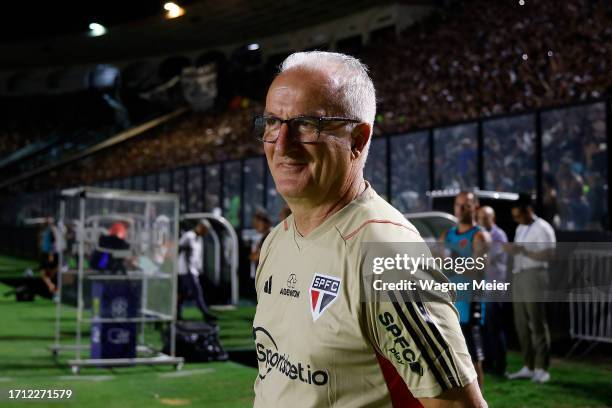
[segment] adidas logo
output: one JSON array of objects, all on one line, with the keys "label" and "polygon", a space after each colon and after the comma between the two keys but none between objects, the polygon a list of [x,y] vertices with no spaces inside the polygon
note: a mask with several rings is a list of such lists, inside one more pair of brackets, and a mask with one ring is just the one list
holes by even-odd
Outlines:
[{"label": "adidas logo", "polygon": [[271,294],[272,288],[272,276],[270,276],[268,280],[265,282],[264,287],[264,292],[268,294]]}]

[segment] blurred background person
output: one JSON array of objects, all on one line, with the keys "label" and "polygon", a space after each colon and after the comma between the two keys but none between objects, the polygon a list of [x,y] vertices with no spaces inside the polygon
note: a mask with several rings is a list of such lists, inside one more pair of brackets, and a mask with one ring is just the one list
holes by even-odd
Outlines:
[{"label": "blurred background person", "polygon": [[177,320],[183,320],[183,306],[185,301],[189,299],[195,300],[196,304],[202,315],[204,320],[209,323],[216,321],[217,317],[210,312],[204,298],[204,292],[199,278],[203,267],[203,238],[212,227],[206,219],[200,219],[194,228],[184,233],[181,237],[179,242],[178,279],[179,280],[178,291]]},{"label": "blurred background person", "polygon": [[[457,225],[444,232],[440,240],[451,253],[451,256],[467,258],[483,256],[487,249],[487,245],[490,240],[489,234],[482,228],[476,224],[476,214],[479,203],[474,193],[464,191],[455,196],[454,213],[458,220]],[[469,352],[478,376],[478,383],[482,390],[484,381],[483,362],[485,358],[482,336],[483,313],[481,300],[473,290],[467,289],[457,293],[455,305],[459,313],[460,325],[468,347]],[[464,275],[452,272],[448,277],[451,282],[462,283],[481,278],[466,271]]]},{"label": "blurred background person", "polygon": [[543,187],[542,208],[542,218],[552,225],[556,227],[560,225],[560,219],[558,213],[557,192],[555,186],[555,178],[550,174],[544,174],[542,182]]},{"label": "blurred background person", "polygon": [[57,245],[60,241],[59,232],[52,218],[47,218],[46,222],[41,234],[40,239],[41,263],[40,262],[41,277],[51,295],[55,296],[57,292],[56,282],[57,284],[58,258],[58,250]]},{"label": "blurred background person", "polygon": [[550,360],[550,334],[546,314],[546,303],[535,301],[541,294],[548,281],[547,273],[549,254],[549,245],[556,242],[555,232],[550,224],[541,218],[536,216],[533,208],[530,194],[521,194],[512,209],[512,216],[518,225],[515,234],[514,245],[505,247],[507,252],[514,256],[513,269],[513,299],[514,321],[522,352],[524,366],[518,371],[508,375],[508,379],[530,379],[535,383],[544,383],[550,381],[550,375],[548,371]]},{"label": "blurred background person", "polygon": [[115,222],[110,227],[107,234],[100,235],[98,242],[98,248],[93,252],[90,263],[94,269],[112,273],[124,274],[127,272],[125,263],[129,262],[129,266],[133,266],[133,261],[131,258],[130,245],[127,241],[127,236],[128,228],[124,222]]},{"label": "blurred background person", "polygon": [[[484,369],[497,375],[504,375],[506,371],[506,336],[504,326],[504,313],[503,309],[504,303],[492,298],[488,298],[485,294],[485,314],[483,331],[485,355]],[[491,238],[491,244],[488,252],[487,267],[485,273],[485,277],[488,282],[506,282],[507,276],[507,255],[503,250],[503,245],[508,242],[506,233],[495,224],[495,212],[491,206],[484,206],[479,208],[477,215],[478,224],[488,232]]]},{"label": "blurred background person", "polygon": [[[255,230],[260,234],[260,238],[257,242],[253,247],[251,252],[249,258],[256,266],[259,262],[260,253],[263,243],[271,230],[272,223],[270,218],[265,210],[258,209],[253,217],[252,223]],[[252,268],[252,278],[255,278],[254,270]]]}]

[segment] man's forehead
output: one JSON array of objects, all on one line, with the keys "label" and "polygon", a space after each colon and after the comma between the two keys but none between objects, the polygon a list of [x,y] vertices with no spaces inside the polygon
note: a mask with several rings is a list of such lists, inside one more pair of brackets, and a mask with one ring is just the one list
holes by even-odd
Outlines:
[{"label": "man's forehead", "polygon": [[334,85],[331,77],[331,73],[323,69],[319,69],[300,67],[295,67],[279,73],[273,81],[273,85],[277,83],[297,83],[321,89],[328,89]]},{"label": "man's forehead", "polygon": [[312,70],[298,69],[291,69],[278,75],[270,86],[266,99],[266,112],[275,114],[294,113],[298,110],[300,115],[328,115],[335,111],[336,102],[333,98],[333,94],[332,85],[328,77],[324,73]]}]

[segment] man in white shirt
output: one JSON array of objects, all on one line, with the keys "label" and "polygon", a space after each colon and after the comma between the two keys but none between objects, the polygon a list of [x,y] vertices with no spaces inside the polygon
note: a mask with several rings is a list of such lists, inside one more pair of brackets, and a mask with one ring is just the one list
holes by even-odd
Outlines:
[{"label": "man in white shirt", "polygon": [[530,196],[521,194],[513,206],[512,211],[513,218],[518,224],[514,239],[515,245],[506,247],[507,252],[514,255],[513,278],[513,305],[515,326],[521,347],[524,365],[519,371],[508,375],[508,379],[530,379],[535,383],[544,383],[550,380],[548,369],[550,361],[550,335],[546,317],[545,303],[531,301],[541,295],[540,289],[545,289],[548,278],[547,274],[548,264],[556,239],[554,230],[550,224],[534,214]]},{"label": "man in white shirt", "polygon": [[193,229],[184,233],[179,242],[179,257],[178,261],[179,273],[179,283],[177,315],[178,320],[182,320],[182,309],[184,301],[190,298],[194,299],[205,320],[209,322],[216,320],[216,317],[210,313],[204,299],[203,290],[199,278],[203,263],[203,244],[202,237],[207,234],[211,227],[207,220],[201,219]]}]

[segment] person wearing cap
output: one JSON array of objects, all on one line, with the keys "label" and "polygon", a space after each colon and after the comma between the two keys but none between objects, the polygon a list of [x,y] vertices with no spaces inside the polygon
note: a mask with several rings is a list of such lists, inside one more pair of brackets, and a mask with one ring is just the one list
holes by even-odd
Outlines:
[{"label": "person wearing cap", "polygon": [[211,228],[210,224],[207,220],[201,219],[194,228],[184,233],[180,239],[179,244],[178,277],[179,281],[178,294],[177,316],[178,320],[183,320],[182,311],[184,301],[188,299],[193,298],[205,321],[209,322],[217,320],[215,315],[211,314],[205,301],[203,289],[199,278],[203,265],[203,244],[202,237],[206,235]]}]

